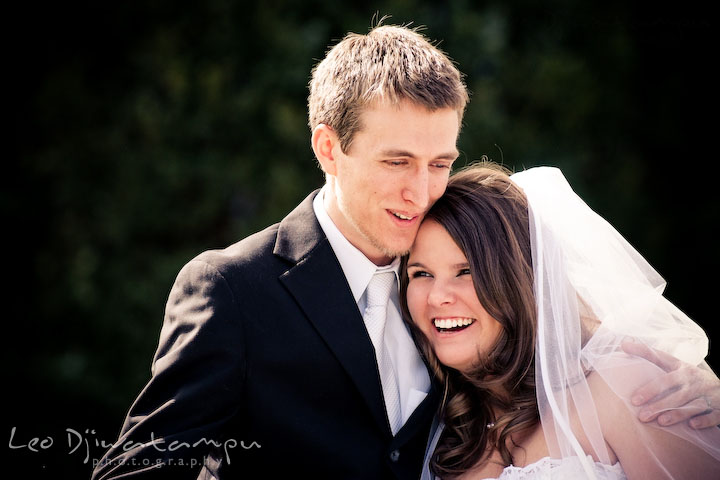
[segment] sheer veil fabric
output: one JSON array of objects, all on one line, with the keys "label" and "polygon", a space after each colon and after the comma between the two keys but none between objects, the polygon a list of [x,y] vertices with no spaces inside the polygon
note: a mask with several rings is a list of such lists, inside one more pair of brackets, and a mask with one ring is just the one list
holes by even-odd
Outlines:
[{"label": "sheer veil fabric", "polygon": [[596,478],[592,460],[611,465],[615,454],[607,445],[608,435],[615,435],[634,445],[632,458],[617,455],[628,476],[648,478],[720,478],[720,429],[693,430],[686,423],[668,428],[637,421],[637,408],[630,403],[630,393],[662,372],[654,363],[623,353],[620,342],[629,339],[668,353],[688,363],[710,369],[704,360],[708,350],[708,340],[703,330],[663,296],[665,281],[612,226],[589,208],[575,193],[558,168],[537,167],[512,175],[512,180],[523,189],[528,199],[538,321],[536,352],[536,381],[539,411],[551,458],[577,457],[589,479]]}]

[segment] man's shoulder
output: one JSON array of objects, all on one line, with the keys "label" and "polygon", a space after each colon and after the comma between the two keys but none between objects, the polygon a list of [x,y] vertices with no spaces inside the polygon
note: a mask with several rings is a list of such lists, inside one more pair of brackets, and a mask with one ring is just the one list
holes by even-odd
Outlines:
[{"label": "man's shoulder", "polygon": [[224,248],[206,250],[195,257],[185,265],[184,270],[193,270],[192,266],[204,271],[208,269],[215,271],[226,278],[250,275],[254,277],[280,273],[312,251],[325,238],[312,209],[312,199],[317,192],[313,192],[280,222],[276,223],[248,236],[237,242]]},{"label": "man's shoulder", "polygon": [[251,288],[267,288],[268,282],[272,283],[290,266],[280,258],[273,254],[273,248],[278,228],[277,224],[249,236],[227,247],[219,249],[206,250],[185,263],[179,271],[174,281],[173,290],[176,294],[200,291],[207,293],[223,285],[229,286],[235,293],[246,291]]},{"label": "man's shoulder", "polygon": [[188,263],[197,262],[201,262],[212,266],[222,273],[224,271],[235,268],[251,268],[255,265],[265,264],[274,258],[273,251],[276,242],[279,223],[268,227],[224,248],[206,250],[195,257]]}]

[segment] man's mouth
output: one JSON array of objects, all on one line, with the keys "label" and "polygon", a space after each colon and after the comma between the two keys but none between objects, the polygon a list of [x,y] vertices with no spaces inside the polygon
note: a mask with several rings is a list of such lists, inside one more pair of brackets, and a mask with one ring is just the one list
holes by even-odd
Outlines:
[{"label": "man's mouth", "polygon": [[458,317],[454,318],[446,318],[440,319],[436,318],[432,320],[437,331],[441,333],[450,332],[457,332],[463,330],[468,327],[476,321],[472,318],[462,317]]},{"label": "man's mouth", "polygon": [[388,210],[391,214],[400,219],[403,220],[408,221],[406,220],[411,220],[417,217],[417,215],[406,215],[399,212],[391,211],[393,210]]}]

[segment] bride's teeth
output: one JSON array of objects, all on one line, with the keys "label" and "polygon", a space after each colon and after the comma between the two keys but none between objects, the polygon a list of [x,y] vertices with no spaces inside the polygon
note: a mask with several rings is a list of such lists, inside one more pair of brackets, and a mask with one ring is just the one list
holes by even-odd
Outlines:
[{"label": "bride's teeth", "polygon": [[441,329],[450,329],[452,328],[468,326],[474,322],[471,318],[456,318],[454,319],[434,319],[433,322],[436,328]]}]

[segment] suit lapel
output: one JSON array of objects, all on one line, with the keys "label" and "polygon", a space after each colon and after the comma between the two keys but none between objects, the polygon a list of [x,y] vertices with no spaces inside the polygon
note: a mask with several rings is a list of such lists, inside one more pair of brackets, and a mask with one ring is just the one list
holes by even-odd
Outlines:
[{"label": "suit lapel", "polygon": [[300,306],[310,321],[352,379],[371,411],[378,424],[389,433],[389,427],[385,413],[381,387],[373,348],[361,316],[341,267],[313,212],[312,200],[317,192],[314,192],[280,223],[274,253],[294,263],[280,278],[281,281]]}]

